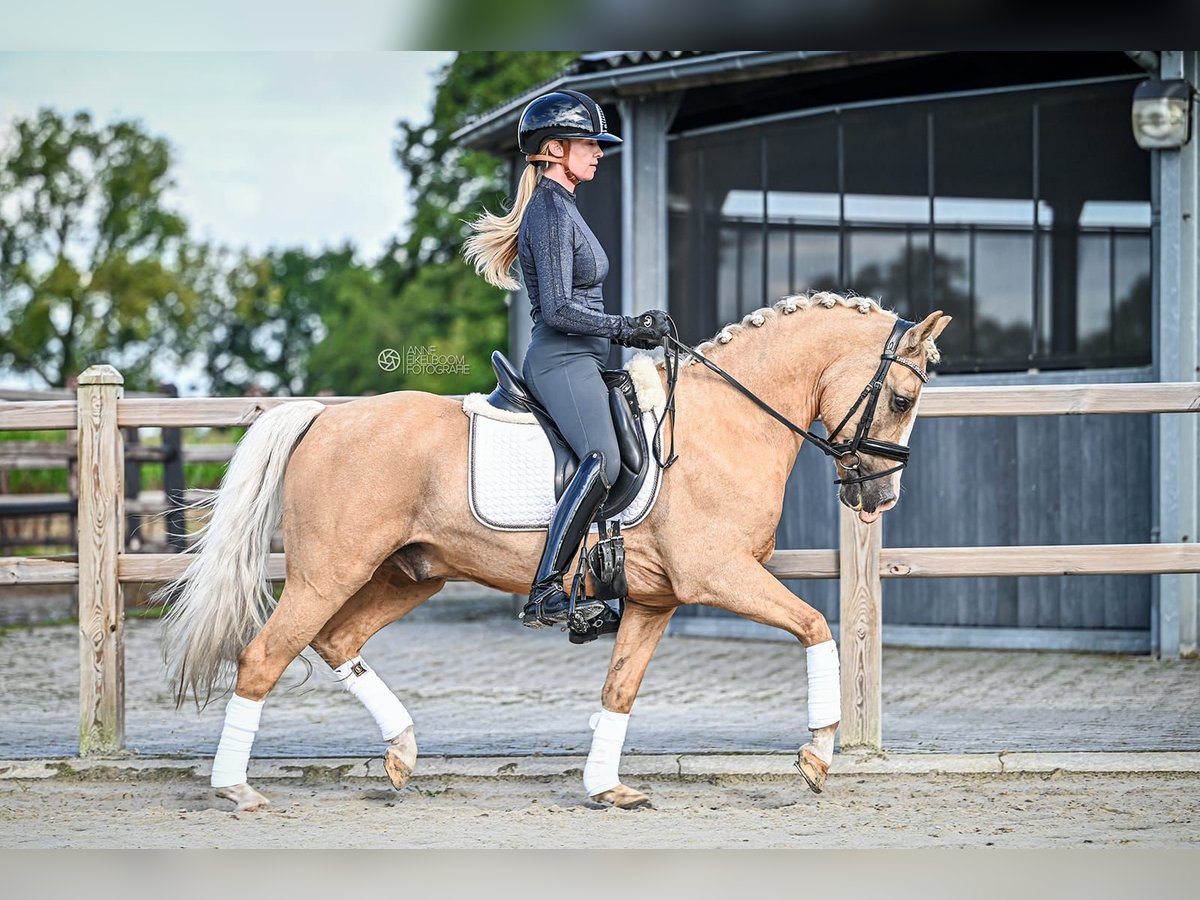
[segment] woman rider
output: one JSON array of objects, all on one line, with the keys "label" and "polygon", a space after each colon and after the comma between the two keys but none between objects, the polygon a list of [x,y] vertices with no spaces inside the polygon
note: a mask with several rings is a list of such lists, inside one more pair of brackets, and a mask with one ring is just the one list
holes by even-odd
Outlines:
[{"label": "woman rider", "polygon": [[[523,364],[523,378],[537,400],[542,403],[581,462],[559,500],[548,527],[547,539],[521,620],[533,628],[567,621],[569,602],[562,581],[620,469],[619,447],[609,405],[609,390],[599,373],[606,367],[611,343],[649,350],[659,345],[669,329],[666,313],[658,309],[633,317],[604,313],[601,285],[608,271],[608,258],[576,207],[575,187],[592,179],[603,153],[600,143],[620,143],[622,139],[608,132],[603,112],[588,95],[562,89],[537,97],[524,108],[518,127],[518,147],[529,163],[521,177],[513,209],[503,217],[485,213],[471,225],[476,233],[465,243],[464,256],[489,283],[510,291],[520,287],[509,270],[518,258],[531,303],[532,337]],[[575,609],[593,627],[600,616],[600,634],[615,630],[619,616],[606,602],[586,597]]]}]

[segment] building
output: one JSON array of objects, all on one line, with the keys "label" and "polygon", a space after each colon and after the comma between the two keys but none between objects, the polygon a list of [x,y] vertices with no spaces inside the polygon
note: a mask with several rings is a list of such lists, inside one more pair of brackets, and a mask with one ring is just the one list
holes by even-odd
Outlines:
[{"label": "building", "polygon": [[[712,337],[721,325],[788,293],[825,288],[875,296],[910,319],[941,308],[957,320],[943,338],[939,385],[1105,383],[1197,380],[1197,139],[1177,149],[1145,151],[1135,142],[1131,122],[1134,88],[1152,76],[1199,84],[1197,51],[1012,52],[662,51],[587,54],[559,78],[463,126],[458,138],[523,164],[515,152],[515,124],[530,97],[557,86],[584,90],[605,105],[624,144],[608,151],[607,172],[578,193],[580,207],[611,256],[605,299],[613,313],[667,307],[690,344]],[[1195,541],[1198,527],[1196,416],[1123,416],[926,420],[917,428],[900,511],[885,519],[884,546],[947,546]],[[885,583],[885,641],[914,645],[1101,649],[1178,656],[1197,652],[1196,575],[893,580]],[[780,548],[836,547],[837,517],[824,456],[802,451],[792,475],[777,541]],[[757,626],[705,610],[676,617],[675,629],[693,633],[750,633]],[[837,584],[799,581],[789,586],[836,622]],[[520,361],[530,332],[526,297],[511,302],[511,356]]]}]

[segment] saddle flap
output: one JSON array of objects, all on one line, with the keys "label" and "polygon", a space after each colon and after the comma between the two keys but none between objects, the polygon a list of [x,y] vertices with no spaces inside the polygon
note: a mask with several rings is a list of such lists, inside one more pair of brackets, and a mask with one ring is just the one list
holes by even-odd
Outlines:
[{"label": "saddle flap", "polygon": [[639,419],[627,397],[619,388],[615,387],[609,392],[610,410],[621,454],[621,469],[639,473],[645,460],[645,434],[638,426]]}]

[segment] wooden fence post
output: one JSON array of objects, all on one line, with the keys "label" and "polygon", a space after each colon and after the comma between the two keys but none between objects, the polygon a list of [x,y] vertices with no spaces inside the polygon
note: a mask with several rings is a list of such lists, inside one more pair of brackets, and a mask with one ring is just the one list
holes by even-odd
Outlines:
[{"label": "wooden fence post", "polygon": [[110,365],[89,366],[78,378],[78,476],[79,480],[78,529],[80,662],[80,755],[120,751],[124,745],[124,700],[123,593],[118,578],[118,558],[124,548],[123,446],[118,425],[118,402],[123,395],[123,376]]},{"label": "wooden fence post", "polygon": [[882,519],[870,525],[863,524],[855,511],[840,505],[840,655],[843,716],[840,731],[842,748],[881,749],[881,683],[882,637],[880,558],[882,538]]}]

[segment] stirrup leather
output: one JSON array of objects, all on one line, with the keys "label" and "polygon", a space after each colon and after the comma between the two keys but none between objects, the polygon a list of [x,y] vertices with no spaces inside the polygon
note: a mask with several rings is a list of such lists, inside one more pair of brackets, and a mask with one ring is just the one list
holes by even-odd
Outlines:
[{"label": "stirrup leather", "polygon": [[[625,573],[625,555],[623,538],[620,532],[621,524],[619,519],[614,519],[609,523],[598,521],[599,540],[589,553],[588,562],[595,585],[594,597],[598,599],[623,601],[627,595],[628,591]],[[608,523],[612,526],[611,535],[608,530]]]}]

